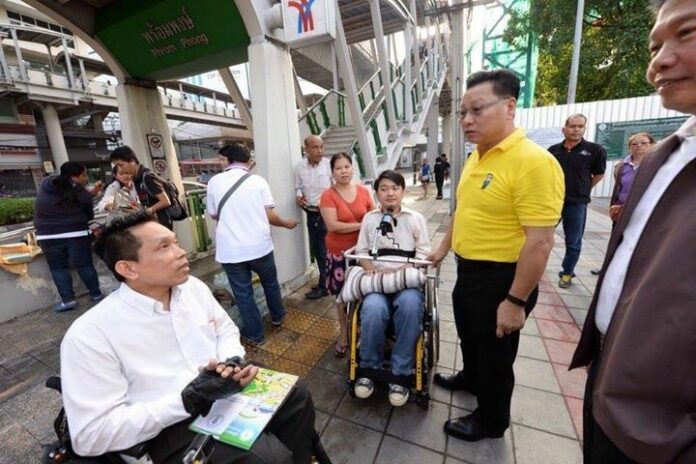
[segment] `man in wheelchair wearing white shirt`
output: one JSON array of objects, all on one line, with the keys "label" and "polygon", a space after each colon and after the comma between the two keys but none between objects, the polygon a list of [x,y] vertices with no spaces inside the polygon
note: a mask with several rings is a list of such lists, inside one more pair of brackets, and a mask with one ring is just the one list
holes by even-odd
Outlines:
[{"label": "man in wheelchair wearing white shirt", "polygon": [[[383,364],[386,333],[390,318],[393,322],[396,340],[391,353],[391,372],[394,379],[403,379],[403,381],[389,384],[389,401],[394,406],[402,406],[409,400],[409,390],[407,381],[413,369],[416,343],[420,335],[424,308],[424,294],[419,288],[407,288],[393,294],[369,293],[363,298],[360,314],[360,368],[381,369]],[[401,207],[406,182],[401,174],[391,169],[381,173],[373,184],[381,207],[364,216],[355,253],[363,256],[376,248],[381,250],[390,249],[405,252],[418,259],[424,259],[431,250],[425,218],[420,213]],[[390,272],[405,265],[362,259],[359,264],[368,272]],[[374,390],[374,380],[367,377],[360,377],[355,383],[355,395],[360,398],[370,397]],[[393,217],[393,231],[385,235],[375,233],[386,212]]]},{"label": "man in wheelchair wearing white shirt", "polygon": [[[206,414],[215,400],[240,390],[251,382],[259,368],[243,361],[245,351],[240,342],[238,329],[204,283],[189,274],[189,266],[185,251],[178,245],[175,234],[158,223],[153,217],[141,212],[114,221],[96,241],[95,250],[122,284],[118,289],[72,324],[61,345],[61,376],[63,401],[70,429],[72,448],[80,456],[97,456],[128,449],[148,440],[147,453],[154,463],[181,462],[183,453],[196,435],[187,429],[189,424],[199,414]],[[308,390],[299,382],[249,451],[216,442],[209,463],[255,462],[309,463],[318,439],[314,431],[315,412]]]}]

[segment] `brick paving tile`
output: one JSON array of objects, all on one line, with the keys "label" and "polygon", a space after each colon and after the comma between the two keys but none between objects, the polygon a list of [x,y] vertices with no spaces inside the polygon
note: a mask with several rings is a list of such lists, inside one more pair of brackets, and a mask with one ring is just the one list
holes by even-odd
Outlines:
[{"label": "brick paving tile", "polygon": [[569,365],[578,343],[550,339],[548,338],[542,338],[543,342],[545,346],[551,361],[557,364]]},{"label": "brick paving tile", "polygon": [[580,332],[576,324],[572,323],[568,323],[538,319],[536,322],[542,337],[554,339],[563,341],[578,342],[580,338]]},{"label": "brick paving tile", "polygon": [[569,371],[568,366],[559,364],[552,364],[563,395],[573,397],[578,399],[582,399],[584,395],[585,385],[587,378],[587,371],[583,368],[577,368]]},{"label": "brick paving tile", "polygon": [[558,306],[554,306],[542,304],[538,304],[532,312],[532,316],[537,319],[544,319],[548,320],[572,323],[576,322],[568,312],[566,308]]}]

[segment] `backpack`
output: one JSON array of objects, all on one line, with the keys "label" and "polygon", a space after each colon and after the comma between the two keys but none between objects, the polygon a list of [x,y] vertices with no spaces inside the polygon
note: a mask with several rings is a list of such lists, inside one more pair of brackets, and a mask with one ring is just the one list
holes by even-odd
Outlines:
[{"label": "backpack", "polygon": [[146,171],[142,177],[141,186],[142,190],[146,191],[149,196],[155,196],[147,189],[147,185],[145,181],[146,176],[153,176],[157,182],[161,185],[171,204],[166,210],[170,218],[175,221],[186,219],[189,216],[185,205],[180,196],[178,189],[174,183],[170,180],[163,179],[161,176],[151,171]]}]

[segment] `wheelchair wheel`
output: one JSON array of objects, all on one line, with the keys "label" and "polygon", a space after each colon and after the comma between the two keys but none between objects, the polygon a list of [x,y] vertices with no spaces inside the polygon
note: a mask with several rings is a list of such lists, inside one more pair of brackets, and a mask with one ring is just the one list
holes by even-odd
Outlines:
[{"label": "wheelchair wheel", "polygon": [[429,280],[426,285],[427,293],[427,299],[428,309],[430,313],[430,320],[428,326],[428,339],[427,362],[428,368],[432,369],[439,358],[439,345],[440,347],[439,333],[438,295],[437,295],[436,286],[433,281]]},{"label": "wheelchair wheel", "polygon": [[425,391],[423,392],[419,392],[416,397],[416,404],[425,410],[428,410],[430,405],[430,397],[429,392]]}]

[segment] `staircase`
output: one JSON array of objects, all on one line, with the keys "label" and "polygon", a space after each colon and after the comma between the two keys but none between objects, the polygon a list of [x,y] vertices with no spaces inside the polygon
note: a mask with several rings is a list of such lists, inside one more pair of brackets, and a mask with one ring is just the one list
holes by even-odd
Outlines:
[{"label": "staircase", "polygon": [[322,137],[324,144],[325,155],[330,156],[339,153],[350,153],[356,139],[354,126],[331,126],[323,133]]},{"label": "staircase", "polygon": [[[378,71],[358,90],[357,97],[362,114],[362,120],[356,125],[351,119],[350,113],[345,111],[347,95],[335,90],[330,91],[298,118],[302,140],[309,135],[319,135],[324,141],[325,152],[327,156],[342,152],[350,153],[357,163],[362,181],[371,181],[371,176],[366,175],[370,170],[377,175],[383,170],[395,168],[404,147],[413,145],[425,126],[426,118],[433,103],[437,102],[445,81],[446,67],[444,58],[434,50],[423,61],[419,69],[413,68],[412,73],[413,78],[409,90],[403,70],[403,64],[398,67],[391,65],[390,74],[391,84],[383,87],[381,75]],[[389,121],[386,92],[391,91],[393,99],[396,121]],[[361,153],[357,142],[358,134],[362,129],[367,137],[368,153]]]}]

